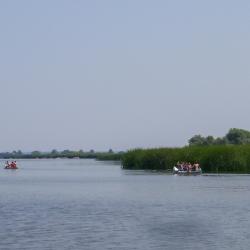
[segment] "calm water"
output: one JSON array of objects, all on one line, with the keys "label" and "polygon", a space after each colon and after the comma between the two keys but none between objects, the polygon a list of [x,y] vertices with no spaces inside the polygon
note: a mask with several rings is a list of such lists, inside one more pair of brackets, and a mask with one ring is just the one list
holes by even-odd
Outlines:
[{"label": "calm water", "polygon": [[22,249],[43,250],[50,249],[57,250],[82,249],[86,250],[121,249],[127,250],[132,249],[149,250],[168,249],[172,250],[207,249],[250,249],[250,176],[230,175],[185,177],[139,171],[127,171],[120,169],[119,165],[97,162],[93,160],[26,160],[20,162],[20,171],[0,169],[0,249],[9,250]]}]

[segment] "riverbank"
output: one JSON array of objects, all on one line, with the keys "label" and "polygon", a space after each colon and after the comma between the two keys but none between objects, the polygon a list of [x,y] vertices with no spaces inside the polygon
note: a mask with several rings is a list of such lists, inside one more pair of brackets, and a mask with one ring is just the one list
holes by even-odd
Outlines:
[{"label": "riverbank", "polygon": [[219,146],[195,146],[179,148],[168,148],[146,149],[139,149],[131,150],[124,154],[122,158],[122,165],[124,169],[141,169],[164,170],[171,170],[175,164],[179,161],[189,162],[193,163],[195,162],[199,162],[202,168],[203,172],[208,173],[250,173],[250,145],[221,145]]}]

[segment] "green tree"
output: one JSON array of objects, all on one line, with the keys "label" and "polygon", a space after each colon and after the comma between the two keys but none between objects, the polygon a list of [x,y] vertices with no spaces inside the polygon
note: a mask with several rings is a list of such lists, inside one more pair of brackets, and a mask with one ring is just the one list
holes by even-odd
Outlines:
[{"label": "green tree", "polygon": [[188,140],[190,141],[188,141],[190,146],[197,146],[204,145],[206,140],[205,138],[200,135],[194,135],[193,137]]},{"label": "green tree", "polygon": [[215,139],[214,142],[215,145],[223,145],[228,143],[225,137],[221,138],[222,137],[219,137]]},{"label": "green tree", "polygon": [[234,128],[231,128],[228,133],[227,133],[225,137],[228,142],[228,143],[233,144],[249,144],[250,142],[250,132],[246,130]]},{"label": "green tree", "polygon": [[32,158],[40,158],[41,156],[41,152],[37,151],[33,151],[31,154]]},{"label": "green tree", "polygon": [[204,141],[204,145],[213,145],[215,141],[214,137],[212,136],[207,136]]}]

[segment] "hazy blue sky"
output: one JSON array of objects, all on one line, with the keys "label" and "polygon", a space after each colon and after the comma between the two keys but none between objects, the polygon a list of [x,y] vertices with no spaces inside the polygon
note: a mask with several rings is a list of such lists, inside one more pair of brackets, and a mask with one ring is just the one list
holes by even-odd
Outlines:
[{"label": "hazy blue sky", "polygon": [[188,139],[195,134],[223,136],[231,126],[250,130],[250,0],[153,0],[149,1],[145,0],[85,0],[47,0],[37,1],[1,0],[0,5],[0,102],[1,112],[0,135],[0,151],[19,149],[26,151],[32,150],[73,149],[121,150],[137,147],[178,146],[186,144]]}]

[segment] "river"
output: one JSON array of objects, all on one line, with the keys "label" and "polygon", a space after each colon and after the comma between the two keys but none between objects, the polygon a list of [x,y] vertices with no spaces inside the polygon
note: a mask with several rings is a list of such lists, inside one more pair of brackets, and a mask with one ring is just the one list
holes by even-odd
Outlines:
[{"label": "river", "polygon": [[[130,171],[121,169],[119,165],[111,162],[98,162],[94,160],[67,159],[56,159],[54,160],[18,160],[19,170],[8,170],[0,169],[0,249],[9,250],[45,250],[49,249],[58,250],[104,250],[108,249],[121,250],[137,249],[142,250],[192,250],[196,249],[211,250],[233,249],[237,250],[249,249],[250,245],[250,175],[214,175],[192,176],[175,176],[162,173],[142,171]],[[5,161],[0,161],[2,167]]]}]

